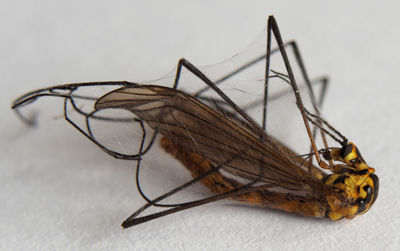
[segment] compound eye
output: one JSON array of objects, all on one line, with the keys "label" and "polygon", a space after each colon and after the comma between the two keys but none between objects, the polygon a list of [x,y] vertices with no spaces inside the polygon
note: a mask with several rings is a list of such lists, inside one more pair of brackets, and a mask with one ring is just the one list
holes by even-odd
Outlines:
[{"label": "compound eye", "polygon": [[374,186],[373,191],[373,197],[372,201],[370,205],[374,204],[374,203],[377,198],[379,190],[379,181],[378,177],[374,174],[370,174],[370,176],[373,181]]},{"label": "compound eye", "polygon": [[371,201],[374,196],[374,190],[370,185],[366,185],[361,188],[366,192],[366,194],[365,198],[358,198],[356,201],[359,207],[358,209],[358,213],[361,213],[367,211],[368,207],[369,208],[368,204],[371,203],[371,205],[372,205]]},{"label": "compound eye", "polygon": [[357,204],[360,206],[365,206],[366,202],[366,200],[362,198],[358,198],[357,200]]},{"label": "compound eye", "polygon": [[363,189],[367,194],[365,200],[370,201],[372,198],[373,194],[373,190],[371,186],[367,185],[366,184],[363,188]]}]

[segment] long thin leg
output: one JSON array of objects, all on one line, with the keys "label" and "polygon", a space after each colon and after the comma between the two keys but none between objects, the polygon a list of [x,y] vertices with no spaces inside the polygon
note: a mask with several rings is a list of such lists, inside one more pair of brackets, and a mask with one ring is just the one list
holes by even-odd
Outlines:
[{"label": "long thin leg", "polygon": [[[137,86],[138,84],[132,82],[122,81],[107,81],[103,82],[96,82],[76,83],[66,84],[53,86],[45,88],[35,90],[25,94],[15,100],[12,104],[11,108],[16,109],[30,103],[35,101],[39,98],[43,96],[69,97],[68,95],[62,94],[55,92],[58,90],[63,90],[67,91],[76,90],[77,88],[93,86]],[[93,99],[89,97],[84,97],[82,96],[78,98],[89,99]]]},{"label": "long thin leg", "polygon": [[[65,120],[69,123],[77,130],[92,142],[95,144],[102,150],[108,154],[118,159],[136,160],[140,158],[141,157],[141,153],[133,155],[129,155],[118,153],[120,152],[113,151],[109,149],[104,146],[93,137],[81,128],[68,117],[68,99],[67,97],[64,101],[64,116]],[[143,131],[142,142],[145,140],[145,131]]]},{"label": "long thin leg", "polygon": [[[306,115],[303,102],[299,93],[292,69],[290,65],[288,57],[284,47],[282,38],[280,33],[279,28],[274,17],[270,16],[268,20],[268,26],[267,35],[268,39],[267,43],[271,42],[272,33],[273,33],[276,41],[280,50],[285,66],[296,100],[297,106],[300,112],[303,119],[304,124],[311,143],[314,154],[317,162],[322,168],[329,169],[329,167],[321,158],[318,152],[312,132],[310,128],[309,122]],[[266,68],[266,79],[268,79],[270,70]],[[267,55],[271,54],[270,53],[270,47],[267,46]],[[308,76],[306,80],[307,82]]]},{"label": "long thin leg", "polygon": [[[150,200],[143,192],[139,184],[138,170],[136,177],[136,181],[138,189],[142,196],[148,203],[141,207],[128,218],[122,225],[125,228],[145,222],[172,213],[193,207],[213,201],[225,198],[225,194],[229,194],[239,187],[245,186],[218,173],[218,168],[212,170],[207,161],[196,162],[196,156],[179,156],[175,151],[181,152],[180,148],[175,148],[175,150],[166,150],[168,151],[172,151],[171,154],[181,161],[188,161],[187,163],[183,163],[192,173],[194,179],[187,183],[167,193],[160,196],[154,200]],[[157,202],[177,192],[198,181],[199,181],[216,193],[222,196],[212,196],[203,200],[188,202],[190,203],[170,204],[158,204]],[[236,196],[235,199],[252,203],[261,203],[258,189],[253,192],[258,196],[250,196],[249,192],[240,196]],[[138,217],[141,212],[151,206],[168,207],[172,207],[172,208],[161,212],[142,217]],[[274,194],[270,200],[271,202],[277,200],[282,201],[286,199],[283,194]],[[168,149],[171,142],[167,139],[163,137],[162,142],[170,142],[164,144],[163,148]],[[181,67],[186,65],[181,60],[177,72],[181,72]],[[281,206],[285,205],[283,209],[286,210],[293,210],[285,204],[281,202]],[[280,209],[279,203],[275,207]],[[325,83],[322,89],[325,90]],[[215,102],[218,100],[210,100]],[[176,78],[179,79],[179,74]],[[312,204],[313,202],[306,202]],[[321,99],[323,98],[321,94]]]},{"label": "long thin leg", "polygon": [[[301,113],[305,127],[307,132],[318,164],[322,167],[328,169],[329,167],[320,157],[314,139],[306,114],[302,100],[288,59],[277,23],[273,16],[270,16],[268,20],[267,39],[267,48],[266,59],[267,61],[265,78],[266,80],[264,94],[264,110],[266,110],[267,104],[268,87],[269,71],[269,63],[271,52],[271,48],[272,32],[276,40],[284,62],[288,75],[296,100],[297,105]],[[181,59],[178,63],[177,72],[173,88],[177,88],[181,72],[181,68],[184,66],[186,68],[202,80],[211,88],[248,122],[254,129],[260,133],[260,140],[266,139],[263,128],[261,128],[252,120],[235,104],[210,80],[197,68],[185,59]],[[307,75],[303,64],[301,60],[300,54],[295,43],[292,43],[297,59],[300,63],[299,64],[302,69],[303,74],[305,74],[305,79],[310,87],[309,79]],[[266,122],[266,111],[264,111],[263,120],[263,126]]]},{"label": "long thin leg", "polygon": [[160,217],[180,211],[209,203],[230,197],[237,196],[243,194],[249,193],[255,191],[261,191],[266,190],[275,186],[271,185],[266,185],[258,187],[251,187],[253,184],[253,182],[251,183],[233,190],[231,190],[223,194],[220,194],[213,196],[200,200],[194,201],[189,203],[156,213],[141,217],[136,218],[130,217],[125,220],[122,224],[122,227],[126,228],[146,222]]},{"label": "long thin leg", "polygon": [[[271,50],[271,37],[268,37],[267,44],[267,53],[250,60],[247,62],[221,77],[214,82],[215,86],[229,79],[235,75],[258,63],[263,60],[266,60],[266,72],[269,71],[270,63],[270,59],[271,55],[275,53],[281,51],[277,48]],[[264,94],[264,98],[263,100],[264,104],[262,124],[262,127],[265,132],[266,128],[267,107],[268,93],[268,85],[269,79],[266,73],[265,77]],[[178,64],[173,87],[175,90],[178,86],[179,82],[183,64],[180,60]],[[296,53],[296,57],[299,57],[301,63],[301,58],[297,48],[296,41],[289,41],[282,46],[287,48],[293,47],[293,49]],[[206,91],[212,87],[209,85],[192,94],[193,97],[198,97],[202,93]],[[302,69],[302,71],[305,75],[306,73],[302,63],[299,64]],[[308,76],[305,76],[306,81],[310,81],[309,80]],[[307,86],[311,86],[308,83]]]},{"label": "long thin leg", "polygon": [[[246,184],[247,185],[239,183],[220,174],[218,170],[222,168],[226,163],[221,164],[217,167],[213,167],[210,162],[205,160],[199,155],[185,151],[173,144],[171,140],[167,138],[163,138],[161,141],[162,147],[168,152],[173,155],[179,160],[191,171],[193,178],[192,180],[160,196],[153,200],[148,199],[146,195],[143,192],[139,184],[139,166],[138,166],[136,178],[136,182],[138,190],[147,203],[136,211],[121,224],[125,228],[135,225],[157,218],[179,211],[208,203],[235,195],[239,196],[240,194],[249,193],[248,189],[255,189],[250,186],[256,182],[256,181]],[[173,204],[158,204],[157,202],[162,200],[170,196],[199,181],[211,189],[216,195],[203,199],[185,203]],[[170,207],[172,208],[160,212],[141,217],[137,216],[150,206],[166,207]]]},{"label": "long thin leg", "polygon": [[[324,86],[323,87],[321,95],[319,102],[316,100],[314,92],[306,70],[300,52],[296,43],[294,43],[292,47],[292,48],[294,52],[295,58],[300,68],[303,77],[307,85],[312,104],[313,107],[318,116],[320,116],[320,111],[319,109],[325,95],[324,91],[326,90],[326,85]],[[323,130],[320,130],[321,137],[325,148],[328,148],[328,145],[326,137]],[[318,126],[316,125],[315,124],[313,131],[313,137],[315,138],[317,131]],[[318,119],[317,121],[320,126],[321,123]],[[310,158],[310,165],[312,161],[312,158]],[[331,160],[329,164],[332,164]],[[311,144],[311,148],[313,147]]]},{"label": "long thin leg", "polygon": [[253,130],[257,131],[262,138],[267,138],[267,137],[264,130],[253,120],[239,107],[213,82],[206,76],[196,67],[188,61],[183,58],[179,60],[178,65],[174,86],[173,88],[177,88],[179,81],[182,66],[183,67],[184,67],[191,72],[200,79],[212,89],[230,106],[248,122],[249,126],[251,126]]},{"label": "long thin leg", "polygon": [[[317,82],[320,82],[322,86],[319,95],[319,99],[316,101],[319,102],[315,105],[320,109],[321,109],[323,103],[326,95],[327,87],[329,83],[329,82],[328,78],[322,78]],[[317,134],[318,126],[314,124],[313,129],[313,137],[316,138]],[[321,129],[321,133],[323,140],[325,148],[327,148],[328,147],[325,136],[322,130]],[[313,158],[309,158],[309,165],[308,163],[309,169],[309,173],[312,173],[311,169],[312,165]],[[313,93],[312,85],[312,81],[309,88],[311,93]],[[333,164],[332,160],[329,160],[329,166],[333,166]],[[302,71],[305,72],[302,74],[308,76],[304,68]],[[310,152],[312,152],[312,145],[310,145]],[[311,97],[312,99],[316,96],[312,95]],[[300,54],[295,54],[298,55],[300,58]]]},{"label": "long thin leg", "polygon": [[[96,111],[89,113],[85,112],[78,107],[75,102],[75,99],[79,99],[95,101],[99,98],[97,97],[84,96],[73,94],[76,90],[83,87],[98,86],[114,86],[118,87],[127,86],[137,86],[137,84],[135,83],[123,81],[111,81],[107,82],[98,82],[78,83],[59,85],[33,91],[26,94],[17,99],[13,102],[12,107],[26,124],[34,125],[34,121],[23,116],[19,111],[20,107],[31,103],[44,96],[59,97],[64,98],[64,118],[69,123],[87,138],[108,154],[118,159],[122,159],[137,160],[142,155],[149,150],[155,139],[157,133],[154,133],[148,145],[144,151],[134,155],[129,155],[116,152],[106,148],[106,147],[96,140],[91,131],[89,119],[103,120],[110,121],[132,123],[130,122],[143,123],[136,118],[112,118],[101,116],[95,116]],[[69,118],[68,113],[68,101],[74,110],[81,115],[85,117],[86,123],[86,131]],[[63,93],[58,91],[65,91]],[[144,130],[143,135],[146,134]],[[142,125],[142,131],[144,129]]]},{"label": "long thin leg", "polygon": [[[197,97],[208,104],[214,109],[224,114],[224,116],[235,119],[236,121],[240,121],[244,123],[243,119],[239,118],[235,113],[231,112],[224,106],[228,105],[223,101],[217,98],[201,96]],[[328,83],[328,79],[325,77],[320,78],[311,80],[311,85],[314,86],[321,85],[320,91],[317,95],[318,97],[318,103],[320,108],[323,102],[326,92]],[[241,109],[245,112],[249,111],[249,110],[264,104],[265,98],[264,96],[263,98],[252,101],[246,104],[241,106]],[[280,98],[285,95],[289,94],[293,90],[284,90],[275,94],[267,96],[268,102],[270,102]],[[285,78],[287,76],[275,75],[288,83],[290,82]],[[315,138],[315,134],[314,130],[315,132],[317,128],[315,125],[313,128],[313,134]],[[270,76],[271,78],[276,76]]]},{"label": "long thin leg", "polygon": [[[277,52],[285,48],[291,48],[294,52],[295,57],[305,81],[308,91],[309,91],[313,106],[319,116],[319,108],[318,110],[319,103],[316,99],[306,70],[297,45],[295,41],[291,41],[278,48],[271,49],[271,40],[272,38],[271,29],[274,29],[275,25],[268,25],[267,49],[267,53],[259,56],[238,67],[232,71],[218,79],[214,83],[215,86],[227,80],[232,77],[236,74],[240,72],[265,59],[266,61],[266,69],[264,91],[264,107],[263,112],[262,127],[265,132],[266,126],[267,109],[268,95],[269,73],[270,69],[270,58],[272,54]],[[178,63],[178,65],[173,88],[177,88],[178,86],[181,73],[182,69],[182,66],[186,66],[182,59]],[[196,97],[205,91],[212,87],[209,85],[201,89],[197,92],[193,94]],[[323,130],[321,133],[325,146],[328,147]],[[322,102],[325,92],[323,88],[320,99],[321,103]]]},{"label": "long thin leg", "polygon": [[[114,86],[118,87],[127,86],[134,86],[138,85],[135,83],[124,81],[108,81],[106,82],[97,82],[77,83],[58,85],[46,88],[35,90],[25,94],[15,100],[12,104],[11,108],[14,109],[18,116],[25,123],[30,126],[34,126],[36,124],[35,117],[27,118],[20,112],[20,108],[21,108],[36,101],[38,99],[42,97],[55,97],[69,99],[75,111],[85,116],[89,115],[84,112],[75,105],[74,99],[80,99],[85,100],[96,101],[98,97],[87,96],[77,95],[73,94],[74,91],[82,87],[99,86]],[[119,122],[126,122],[122,119],[118,119],[102,117],[93,116],[93,118],[101,120],[116,120]]]},{"label": "long thin leg", "polygon": [[[270,184],[253,187],[257,180],[245,184],[225,176],[218,171],[223,165],[217,167],[213,167],[210,162],[202,157],[198,154],[189,152],[175,144],[169,139],[164,137],[161,142],[163,148],[177,159],[191,172],[193,179],[185,184],[153,200],[145,199],[149,202],[141,207],[121,224],[125,228],[152,220],[166,215],[226,198],[261,206],[265,206],[290,212],[294,212],[305,215],[322,217],[320,206],[318,201],[302,196],[291,195],[283,193],[270,191],[269,188],[275,187],[275,184]],[[217,195],[206,198],[185,203],[166,205],[155,203],[199,181]],[[171,208],[160,212],[141,217],[137,216],[150,206],[156,206],[171,207]]]},{"label": "long thin leg", "polygon": [[[228,73],[220,77],[214,81],[215,85],[218,85],[228,80],[237,74],[247,69],[260,62],[266,58],[266,54],[264,53],[254,58],[234,69]],[[210,87],[209,86],[205,86],[205,87],[192,94],[192,96],[197,97],[204,92],[210,89]],[[279,52],[279,48],[275,48],[271,50],[271,55],[276,54],[274,53]],[[284,47],[290,47],[294,41],[290,41],[286,43],[285,42]]]},{"label": "long thin leg", "polygon": [[[347,139],[338,131],[333,127],[324,119],[320,116],[312,113],[310,112],[304,107],[308,121],[314,125],[313,131],[316,128],[321,130],[321,134],[326,134],[336,141],[342,145],[346,145]],[[277,74],[275,75],[271,75],[270,78],[274,77],[282,79],[282,80],[290,85],[290,81],[288,80],[286,75],[273,71],[271,71]],[[324,95],[323,93],[325,92],[326,88],[326,84],[327,78],[323,78],[318,81],[325,81],[321,83],[323,84],[322,90],[320,95]],[[288,91],[283,91],[285,92],[278,93],[278,95],[274,95],[273,99],[274,98],[275,98],[288,93]],[[250,106],[255,106],[259,104],[259,100],[258,102],[257,100],[255,104],[251,103]],[[330,131],[330,132],[326,129],[323,127],[326,126]],[[335,134],[339,137],[337,137],[331,133]],[[268,98],[269,101],[272,98]],[[313,133],[314,137],[316,136]],[[338,139],[341,138],[342,140]]]},{"label": "long thin leg", "polygon": [[[222,91],[199,70],[185,59],[181,59],[178,63],[177,71],[173,88],[177,88],[179,81],[183,65],[186,68],[206,83],[208,87],[213,89],[230,105],[251,124],[252,120],[247,118],[246,114],[229,99]],[[297,87],[295,84],[293,75],[290,68],[288,70],[291,80],[292,86],[296,94],[296,98],[299,106],[302,105],[301,99],[298,93],[296,93]],[[267,52],[266,56],[267,60],[266,79],[269,79],[269,59],[271,51],[270,46],[267,46]],[[280,49],[285,62],[287,68],[289,67],[287,58],[286,54],[282,52],[282,48],[280,45]],[[266,106],[267,95],[268,91],[268,83],[266,83],[265,93],[264,100]],[[267,43],[270,45],[271,41],[271,26],[269,25],[268,33],[269,35],[269,39]],[[135,218],[142,210],[139,210],[132,215],[129,219]],[[309,127],[307,128],[308,122],[303,114],[303,118],[306,124],[306,128],[310,131]],[[177,211],[176,207],[175,209],[168,210],[168,214]],[[154,215],[151,215],[146,218],[148,220],[153,219]],[[155,203],[155,201],[151,201],[147,199],[148,203],[151,204]],[[158,217],[165,215],[165,213],[160,213]],[[128,227],[125,220],[124,227]],[[280,32],[275,30],[274,33],[278,33]],[[312,136],[310,136],[310,140],[312,141]],[[295,46],[295,42],[291,44]],[[323,99],[323,95],[321,95],[321,99]],[[145,204],[144,210],[147,206]],[[210,179],[214,178],[208,177]],[[304,109],[302,112],[304,113]],[[279,45],[279,38],[278,43]],[[189,204],[193,205],[192,203]],[[264,121],[265,124],[265,118]]]},{"label": "long thin leg", "polygon": [[[238,200],[247,201],[254,204],[249,194],[267,190],[267,189],[275,186],[271,184],[255,187],[251,186],[256,183],[256,180],[246,184],[242,184],[234,180],[228,178],[220,174],[218,170],[223,167],[223,163],[217,167],[214,167],[200,156],[186,151],[173,144],[172,141],[167,138],[162,138],[162,145],[165,150],[173,155],[185,165],[191,172],[193,179],[181,186],[174,189],[169,192],[164,194],[153,200],[150,200],[144,197],[149,202],[135,212],[122,223],[122,227],[126,228],[155,219],[166,215],[219,200],[226,198],[234,198]],[[185,203],[166,205],[155,203],[199,181],[212,190],[217,195],[215,195],[202,199]],[[141,217],[137,216],[151,205],[155,206],[172,207],[160,212]]]}]

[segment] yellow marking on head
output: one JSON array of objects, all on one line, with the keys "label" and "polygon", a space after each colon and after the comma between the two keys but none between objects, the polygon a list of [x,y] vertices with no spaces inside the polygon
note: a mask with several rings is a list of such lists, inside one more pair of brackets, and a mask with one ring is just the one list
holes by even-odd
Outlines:
[{"label": "yellow marking on head", "polygon": [[[373,203],[378,191],[373,179],[370,173],[367,173],[363,175],[359,175],[349,172],[339,174],[333,174],[327,177],[325,184],[334,189],[325,196],[326,200],[329,206],[328,217],[333,220],[337,220],[344,217],[348,218],[352,218],[369,210],[369,209]],[[368,171],[375,170],[371,168]]]}]

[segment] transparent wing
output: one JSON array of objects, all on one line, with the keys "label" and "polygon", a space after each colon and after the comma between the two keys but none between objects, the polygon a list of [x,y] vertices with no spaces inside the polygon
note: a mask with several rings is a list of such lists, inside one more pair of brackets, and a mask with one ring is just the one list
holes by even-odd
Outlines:
[{"label": "transparent wing", "polygon": [[157,86],[137,86],[129,88],[122,88],[105,95],[96,102],[95,108],[98,110],[112,108],[127,109],[151,126],[155,130],[168,138],[181,148],[200,155],[217,166],[224,162],[223,170],[240,177],[270,183],[278,183],[283,187],[293,190],[305,190],[304,183],[310,178],[304,170],[299,167],[298,160],[291,151],[283,147],[276,141],[264,134],[264,140],[260,142],[260,136],[255,131],[231,118],[222,115],[191,96],[175,89]]}]

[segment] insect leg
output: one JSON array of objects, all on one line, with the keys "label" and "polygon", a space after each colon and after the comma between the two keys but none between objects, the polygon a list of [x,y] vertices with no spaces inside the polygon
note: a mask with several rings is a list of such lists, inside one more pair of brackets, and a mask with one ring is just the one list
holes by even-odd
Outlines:
[{"label": "insect leg", "polygon": [[129,217],[126,221],[130,221],[134,219],[145,210],[151,206],[162,207],[176,207],[185,206],[193,202],[184,203],[170,204],[159,204],[158,202],[184,189],[189,186],[190,186],[211,174],[219,170],[223,165],[220,165],[216,167],[214,167],[208,171],[203,173],[195,178],[184,184],[158,197],[152,200],[149,199],[144,193],[140,185],[139,180],[139,174],[140,160],[138,160],[137,170],[136,175],[136,182],[138,190],[142,197],[143,198],[148,202],[140,208]]},{"label": "insect leg", "polygon": [[[312,86],[313,86],[313,82],[307,83],[308,79],[308,75],[304,67],[304,63],[299,63],[303,76],[304,79],[306,79],[307,88],[309,89],[311,99],[313,104],[320,109],[321,108],[325,98],[327,89],[329,83],[329,79],[327,77],[323,77],[314,81],[317,83],[321,83],[321,89],[320,91],[318,100],[316,100]],[[313,137],[316,138],[318,128],[320,128],[321,137],[322,137],[325,148],[328,148],[325,135],[322,129],[316,125],[314,125],[313,128]],[[297,61],[303,62],[302,61],[297,45],[294,45],[296,46],[292,49],[298,52],[295,52],[295,53]],[[309,158],[308,170],[310,174],[313,174],[312,169],[312,164],[313,158]],[[333,166],[333,161],[329,159],[329,166]],[[312,152],[312,145],[310,145],[310,152]],[[318,174],[318,178],[322,178],[323,176]]]},{"label": "insect leg", "polygon": [[[22,114],[19,109],[25,106],[34,102],[38,99],[42,97],[49,97],[70,98],[74,98],[88,100],[95,100],[98,98],[86,96],[74,95],[71,93],[81,87],[100,86],[115,86],[119,87],[126,86],[135,86],[138,84],[134,83],[125,81],[108,81],[104,82],[96,82],[76,83],[66,84],[53,86],[45,88],[38,89],[25,94],[13,101],[11,108],[15,110],[18,117],[20,117],[23,122],[30,126],[34,126],[35,122],[34,118],[28,118],[23,115]],[[58,91],[66,91],[70,93],[63,93]]]},{"label": "insect leg", "polygon": [[177,72],[175,80],[174,87],[176,89],[179,82],[180,75],[182,66],[191,72],[217,93],[221,98],[239,114],[245,119],[252,128],[254,130],[259,133],[261,139],[266,139],[267,137],[264,130],[254,121],[239,107],[213,82],[196,67],[185,59],[181,58],[178,63]]},{"label": "insect leg", "polygon": [[[322,84],[323,84],[319,99],[317,102],[317,100],[312,86],[303,61],[300,52],[296,43],[294,42],[292,47],[291,47],[294,53],[296,62],[297,62],[301,71],[302,76],[305,81],[311,100],[313,108],[319,118],[320,114],[320,109],[325,96],[327,84],[328,84],[328,79],[322,79]],[[320,119],[317,119],[317,123],[314,127],[313,132],[313,136],[315,137],[317,132],[317,128],[321,128],[322,127],[321,123],[322,123]],[[320,130],[320,132],[325,148],[328,148],[328,145],[324,130]]]},{"label": "insect leg", "polygon": [[[320,116],[309,112],[304,106],[304,110],[306,114],[306,116],[309,122],[314,126],[313,129],[320,129],[322,133],[326,134],[336,141],[342,145],[346,144],[347,140],[341,133],[334,128],[325,120]],[[272,72],[276,74],[277,75],[271,75],[268,77],[273,78],[278,78],[289,84],[291,83],[288,79],[287,75],[271,70]],[[286,94],[291,91],[284,91],[274,95],[273,99],[277,98],[282,95]],[[260,100],[252,103],[248,104],[250,109],[252,107],[260,104]],[[327,82],[322,82],[323,86],[322,89],[322,93],[324,93],[326,89],[325,90]],[[326,78],[322,78],[317,81],[325,81],[328,79]],[[311,82],[312,86],[316,83]],[[271,97],[268,97],[268,100],[271,100]],[[327,129],[323,127],[326,125]],[[335,133],[338,137],[334,136]],[[315,139],[315,133],[313,133]],[[342,140],[338,139],[342,137]],[[329,129],[330,131],[326,130]],[[316,119],[317,121],[314,120]]]},{"label": "insect leg", "polygon": [[[249,60],[245,63],[235,68],[231,71],[215,80],[215,85],[217,85],[224,82],[239,73],[247,69],[260,62],[266,58],[266,55],[267,54],[263,53],[259,55],[259,56]],[[205,87],[192,94],[192,96],[197,97],[202,93],[210,89],[210,87],[209,86],[205,86]],[[290,41],[286,43],[285,42],[284,47],[288,47],[292,46],[293,41]],[[279,48],[275,48],[271,50],[271,55],[272,55],[277,52],[279,52]]]},{"label": "insect leg", "polygon": [[[59,85],[57,85],[32,91],[25,94],[16,99],[12,104],[11,109],[15,109],[28,104],[35,101],[39,98],[44,96],[69,97],[68,94],[64,94],[55,92],[59,90],[68,91],[75,90],[82,87],[99,86],[115,86],[119,87],[126,86],[137,86],[137,84],[132,82],[122,81],[106,81],[104,82],[96,82],[74,83]],[[77,96],[77,98],[88,99],[92,99],[91,97]]]},{"label": "insect leg", "polygon": [[[223,163],[215,167],[207,160],[206,160],[198,154],[187,151],[176,145],[169,139],[165,137],[161,140],[161,147],[177,159],[190,171],[193,178],[192,180],[164,194],[153,200],[146,197],[143,192],[139,184],[138,171],[137,174],[137,183],[138,189],[142,196],[148,203],[141,207],[128,218],[122,225],[125,228],[135,225],[157,218],[176,212],[208,203],[226,198],[242,201],[255,204],[255,203],[262,204],[261,198],[258,193],[259,192],[275,186],[271,184],[258,187],[250,187],[257,181],[253,181],[247,184],[244,184],[224,176],[218,171],[227,163]],[[201,182],[213,192],[218,194],[204,199],[184,203],[174,204],[158,204],[158,202],[183,189],[197,182]],[[172,208],[160,212],[141,217],[137,217],[144,211],[151,206],[166,207],[170,207]]]},{"label": "insect leg", "polygon": [[[123,159],[136,160],[140,158],[141,154],[141,153],[133,155],[129,155],[120,153],[109,149],[107,148],[95,139],[91,133],[90,127],[88,123],[87,125],[89,133],[86,132],[79,126],[73,121],[69,118],[68,113],[68,102],[69,100],[72,104],[74,101],[69,97],[68,97],[64,99],[64,116],[65,120],[69,123],[77,130],[106,153],[118,159]],[[145,132],[143,125],[142,127],[142,132],[143,132],[141,141],[144,142],[146,133]],[[89,113],[87,117],[86,115],[86,121],[88,121],[88,118],[90,114]],[[74,90],[71,90],[70,92],[70,93]]]},{"label": "insect leg", "polygon": [[[294,76],[292,69],[290,65],[289,61],[278,26],[274,17],[270,15],[268,19],[267,32],[267,55],[266,53],[267,62],[266,66],[265,83],[266,89],[268,88],[268,81],[270,72],[269,65],[270,58],[271,52],[271,48],[272,32],[278,45],[282,58],[284,62],[285,66],[296,100],[297,106],[301,114],[309,138],[312,146],[313,151],[315,155],[317,162],[322,168],[329,169],[329,167],[321,158],[318,151],[306,114],[303,102],[300,95]],[[265,97],[269,93],[265,90]],[[307,76],[306,81],[309,81]],[[264,103],[264,104],[266,108],[266,103]]]},{"label": "insect leg", "polygon": [[250,187],[254,184],[252,183],[245,185],[233,190],[231,190],[225,193],[212,196],[199,200],[186,203],[183,203],[180,205],[167,210],[141,217],[135,218],[133,217],[135,214],[129,217],[122,223],[122,227],[126,228],[146,222],[169,214],[181,211],[198,206],[206,204],[223,199],[231,197],[237,196],[255,191],[262,191],[272,187],[272,185],[266,185],[258,187]]},{"label": "insect leg", "polygon": [[[155,139],[157,133],[154,133],[148,145],[144,151],[134,155],[129,155],[110,150],[100,143],[96,139],[92,133],[89,121],[91,119],[110,121],[132,123],[142,123],[138,118],[115,118],[95,115],[96,111],[88,113],[79,108],[74,99],[94,101],[99,97],[80,95],[73,93],[80,88],[88,87],[107,86],[113,86],[117,87],[128,86],[138,86],[134,83],[125,81],[109,81],[107,82],[97,82],[77,83],[60,85],[39,89],[28,93],[20,97],[13,102],[12,107],[23,121],[29,125],[34,125],[33,119],[27,118],[23,115],[21,113],[19,109],[24,106],[36,101],[38,98],[46,96],[64,98],[64,119],[87,138],[108,154],[116,158],[136,160],[143,154],[149,150]],[[68,103],[72,108],[72,109],[85,118],[86,124],[86,131],[74,122],[68,115]],[[142,142],[145,138],[145,134],[143,126],[141,124],[143,133]]]},{"label": "insect leg", "polygon": [[[246,184],[234,180],[223,175],[219,170],[222,166],[216,168],[207,160],[195,153],[189,152],[176,145],[169,139],[164,137],[161,141],[162,148],[179,160],[191,173],[194,179],[187,183],[151,201],[146,204],[138,210],[121,224],[125,228],[180,211],[215,201],[227,198],[238,201],[261,206],[265,206],[290,212],[294,212],[304,215],[322,217],[324,212],[320,204],[317,200],[310,199],[304,196],[301,196],[270,191],[268,189],[276,186],[272,184],[251,187],[256,181]],[[171,205],[160,205],[155,203],[180,190],[198,181],[199,181],[217,195],[203,199],[186,203]],[[157,206],[171,207],[173,208],[156,213],[141,217],[136,216],[152,205]]]},{"label": "insect leg", "polygon": [[[347,145],[347,139],[335,129],[324,120],[321,117],[320,113],[320,109],[324,100],[328,83],[328,78],[323,78],[320,80],[322,84],[322,88],[318,100],[317,100],[310,80],[308,75],[299,50],[297,45],[294,41],[291,47],[294,53],[296,61],[299,67],[304,80],[311,99],[312,105],[316,115],[310,113],[305,108],[305,111],[309,121],[314,124],[313,133],[313,137],[315,138],[317,134],[317,130],[320,129],[321,137],[325,148],[329,148],[328,147],[327,139],[325,134],[327,134],[336,141],[343,145]],[[327,131],[323,128],[323,124],[327,126],[329,130],[341,138],[343,140],[340,140],[331,133]],[[332,160],[329,161],[329,166],[333,166]],[[316,118],[316,123],[310,118],[311,117]],[[313,146],[311,144],[311,149]],[[309,160],[312,161],[312,159]]]}]

